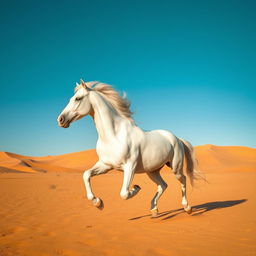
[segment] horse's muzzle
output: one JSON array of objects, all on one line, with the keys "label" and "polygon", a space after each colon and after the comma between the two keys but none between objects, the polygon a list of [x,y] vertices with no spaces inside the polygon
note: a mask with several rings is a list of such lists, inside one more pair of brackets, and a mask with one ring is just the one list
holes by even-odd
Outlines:
[{"label": "horse's muzzle", "polygon": [[77,120],[78,116],[78,114],[76,114],[70,119],[66,117],[68,116],[66,116],[63,114],[59,116],[57,120],[59,126],[64,128],[68,128],[73,121]]},{"label": "horse's muzzle", "polygon": [[65,117],[63,114],[59,116],[57,120],[59,126],[64,128],[68,128],[70,123]]}]

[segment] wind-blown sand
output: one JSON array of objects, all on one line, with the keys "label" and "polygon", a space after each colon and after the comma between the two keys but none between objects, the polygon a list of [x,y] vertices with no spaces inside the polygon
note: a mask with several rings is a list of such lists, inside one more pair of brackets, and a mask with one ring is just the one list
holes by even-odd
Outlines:
[{"label": "wind-blown sand", "polygon": [[96,152],[92,150],[58,156],[36,157],[27,157],[10,153],[0,152],[0,256],[36,256],[57,255],[70,256],[111,255],[119,256],[166,255],[170,256],[213,255],[236,255],[243,256],[256,254],[256,149],[243,147],[222,147],[210,145],[196,147],[197,157],[201,168],[204,172],[208,182],[198,181],[193,189],[189,185],[188,192],[189,203],[193,206],[193,212],[190,216],[182,210],[180,185],[168,168],[164,168],[162,174],[169,186],[159,202],[160,216],[151,220],[149,213],[150,201],[156,191],[156,187],[145,174],[135,175],[134,184],[139,184],[142,188],[139,194],[130,200],[124,201],[118,196],[122,183],[122,173],[115,171],[93,178],[92,185],[96,194],[104,200],[105,208],[101,211],[93,207],[90,201],[85,198],[85,191],[82,178],[82,171],[92,166],[97,160]]}]

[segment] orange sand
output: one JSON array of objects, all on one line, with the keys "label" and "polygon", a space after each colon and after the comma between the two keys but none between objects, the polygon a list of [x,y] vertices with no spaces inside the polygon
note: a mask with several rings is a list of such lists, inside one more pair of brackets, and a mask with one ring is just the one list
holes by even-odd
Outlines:
[{"label": "orange sand", "polygon": [[250,255],[256,255],[256,219],[255,215],[256,201],[256,149],[241,147],[222,147],[209,145],[195,147],[201,170],[204,170],[208,183],[199,181],[193,190],[189,185],[188,192],[189,203],[193,206],[193,212],[190,216],[181,209],[180,187],[174,176],[165,167],[162,173],[169,186],[159,203],[160,216],[151,220],[149,213],[149,203],[156,190],[155,185],[143,174],[135,175],[134,183],[140,185],[142,189],[138,195],[130,200],[124,201],[119,197],[119,192],[122,182],[122,173],[114,171],[92,179],[92,185],[95,193],[103,199],[105,204],[105,209],[101,211],[93,207],[91,203],[84,197],[85,193],[81,171],[93,165],[97,158],[94,150],[75,153],[58,156],[36,157],[27,157],[15,154],[0,152],[0,256],[60,256],[88,256],[92,255],[121,256],[166,255],[170,256],[217,255],[243,256]]}]

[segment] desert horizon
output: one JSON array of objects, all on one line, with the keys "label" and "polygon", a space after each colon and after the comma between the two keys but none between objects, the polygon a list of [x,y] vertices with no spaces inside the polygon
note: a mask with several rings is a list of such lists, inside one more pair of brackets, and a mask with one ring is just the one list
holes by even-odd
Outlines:
[{"label": "desert horizon", "polygon": [[145,174],[136,174],[133,184],[138,184],[142,187],[140,193],[130,200],[122,200],[119,195],[122,182],[122,173],[117,171],[111,171],[107,174],[91,178],[94,191],[104,200],[105,208],[101,211],[95,208],[85,196],[85,190],[82,178],[82,172],[93,165],[97,160],[96,150],[90,150],[55,156],[33,157],[4,152],[0,152],[0,256],[29,256],[33,255],[44,256],[61,255],[65,256],[124,255],[154,255],[158,256],[181,255],[240,255],[255,255],[256,251],[255,209],[256,161],[256,149],[252,148],[236,146],[216,146],[207,144],[195,147],[200,169],[204,172],[207,182],[200,180],[196,181],[195,187],[188,186],[188,198],[192,208],[192,214],[186,214],[181,205],[181,195],[180,186],[168,167],[163,167],[162,176],[169,186],[159,202],[159,215],[152,219],[149,210],[150,201],[156,190],[156,186],[152,182]]},{"label": "desert horizon", "polygon": [[[19,154],[11,152],[0,151],[0,172],[30,172],[65,171],[82,172],[91,167],[97,162],[98,157],[95,148],[81,151],[62,154],[42,156],[31,156]],[[223,170],[235,171],[235,170],[239,171],[242,166],[246,165],[245,171],[256,171],[256,148],[244,146],[219,146],[211,144],[207,144],[194,147],[199,165],[199,169],[203,172],[208,172],[219,167]],[[164,170],[168,169],[168,167],[164,166]]]}]

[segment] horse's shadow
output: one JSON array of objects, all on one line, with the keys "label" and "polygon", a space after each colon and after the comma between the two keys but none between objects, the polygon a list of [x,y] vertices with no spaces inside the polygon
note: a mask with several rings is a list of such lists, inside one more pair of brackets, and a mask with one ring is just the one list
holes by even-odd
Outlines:
[{"label": "horse's shadow", "polygon": [[[230,207],[243,203],[247,201],[247,199],[239,199],[241,200],[236,200],[220,201],[210,202],[198,205],[193,206],[192,209],[192,216],[197,216],[202,214],[213,210],[225,208]],[[167,211],[160,213],[155,217],[153,218],[162,218],[162,220],[166,220],[174,217],[185,212],[183,208],[180,208],[178,209]],[[152,216],[148,214],[149,215],[146,215],[135,217],[128,220],[137,220],[142,218]]]}]

